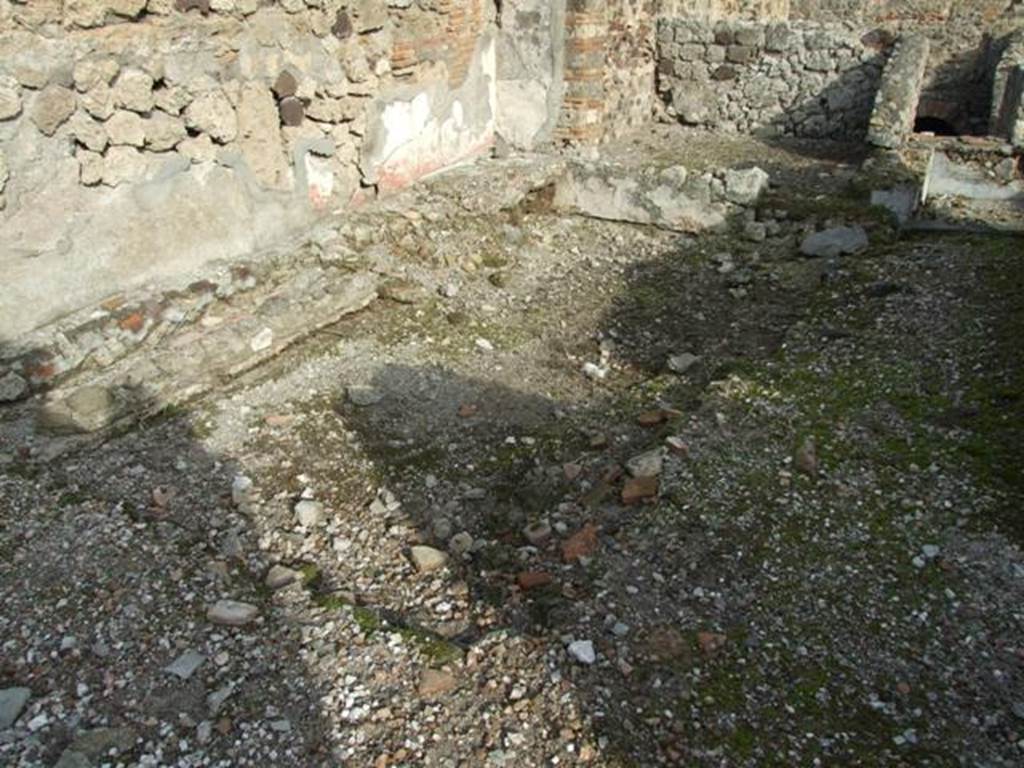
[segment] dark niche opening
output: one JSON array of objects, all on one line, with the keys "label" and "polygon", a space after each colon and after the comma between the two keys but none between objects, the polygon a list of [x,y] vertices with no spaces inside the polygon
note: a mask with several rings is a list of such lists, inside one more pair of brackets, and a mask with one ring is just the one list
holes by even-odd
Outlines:
[{"label": "dark niche opening", "polygon": [[927,116],[920,116],[915,119],[914,128],[914,133],[928,133],[940,136],[954,136],[959,134],[952,125],[947,121],[937,117]]}]

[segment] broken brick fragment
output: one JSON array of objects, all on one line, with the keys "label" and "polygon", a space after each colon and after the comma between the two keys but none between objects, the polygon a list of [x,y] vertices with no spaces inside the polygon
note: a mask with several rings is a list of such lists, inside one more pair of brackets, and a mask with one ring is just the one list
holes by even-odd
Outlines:
[{"label": "broken brick fragment", "polygon": [[517,574],[516,579],[517,584],[521,590],[527,591],[544,587],[550,585],[554,580],[553,576],[549,573],[542,571],[528,571]]},{"label": "broken brick fragment", "polygon": [[727,635],[705,631],[697,632],[697,641],[701,651],[707,655],[713,655],[723,647],[727,641]]},{"label": "broken brick fragment", "polygon": [[658,493],[659,485],[657,477],[635,477],[627,481],[622,491],[622,502],[626,505],[630,505],[637,504],[649,499],[656,497]]},{"label": "broken brick fragment", "polygon": [[123,330],[133,333],[138,333],[145,327],[145,318],[141,312],[133,312],[119,319],[119,327]]},{"label": "broken brick fragment", "polygon": [[588,557],[596,551],[598,546],[597,527],[588,522],[584,527],[566,540],[562,546],[562,554],[565,561],[571,563],[583,557]]}]

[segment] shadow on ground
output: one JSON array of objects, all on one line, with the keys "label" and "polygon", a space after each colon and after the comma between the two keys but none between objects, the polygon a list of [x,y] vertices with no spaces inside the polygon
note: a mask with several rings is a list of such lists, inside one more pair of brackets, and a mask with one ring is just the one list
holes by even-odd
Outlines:
[{"label": "shadow on ground", "polygon": [[[238,509],[231,499],[232,480],[239,467],[232,457],[212,453],[197,440],[188,417],[168,413],[101,439],[90,439],[61,457],[48,457],[49,440],[34,438],[1,446],[0,483],[0,633],[5,637],[0,688],[23,687],[32,691],[26,709],[0,742],[0,761],[9,766],[98,765],[112,758],[135,765],[200,765],[210,753],[239,766],[254,758],[275,765],[317,765],[330,763],[326,729],[318,700],[318,682],[309,677],[301,652],[301,628],[285,605],[270,611],[264,579],[269,563],[260,550],[252,510]],[[254,622],[241,628],[213,625],[205,612],[220,599],[244,600],[261,608]],[[0,419],[31,418],[38,400],[0,410]],[[178,675],[166,668],[181,657]],[[133,394],[145,406],[143,392]]]}]

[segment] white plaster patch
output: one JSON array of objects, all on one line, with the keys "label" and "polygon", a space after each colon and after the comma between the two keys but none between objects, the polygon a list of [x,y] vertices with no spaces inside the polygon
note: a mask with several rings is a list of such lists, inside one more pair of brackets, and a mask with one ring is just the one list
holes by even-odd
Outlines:
[{"label": "white plaster patch", "polygon": [[384,129],[384,142],[380,152],[381,157],[388,158],[404,145],[416,140],[422,134],[430,120],[430,98],[426,92],[421,92],[410,101],[398,101],[390,103],[384,109],[380,119]]},{"label": "white plaster patch", "polygon": [[321,208],[327,205],[334,190],[335,180],[334,174],[328,159],[317,157],[308,152],[304,158],[307,182],[307,194],[312,205],[316,208]]}]

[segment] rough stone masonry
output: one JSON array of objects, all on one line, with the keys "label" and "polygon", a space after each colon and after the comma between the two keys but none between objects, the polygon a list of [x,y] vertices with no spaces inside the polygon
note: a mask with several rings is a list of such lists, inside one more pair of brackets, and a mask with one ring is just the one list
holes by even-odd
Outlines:
[{"label": "rough stone masonry", "polygon": [[863,139],[886,67],[908,33],[931,42],[919,88],[896,69],[886,81],[902,85],[896,121],[879,111],[887,146],[901,143],[919,116],[937,117],[966,132],[1020,135],[1019,45],[1010,36],[1022,26],[1021,3],[1012,1],[890,0],[504,0],[40,0],[0,0],[0,340],[8,344],[72,311],[95,307],[121,291],[154,284],[183,286],[201,277],[211,262],[262,252],[326,213],[350,210],[418,178],[487,153],[498,140],[518,151],[609,140],[659,115],[715,130],[785,133],[818,138]]}]

